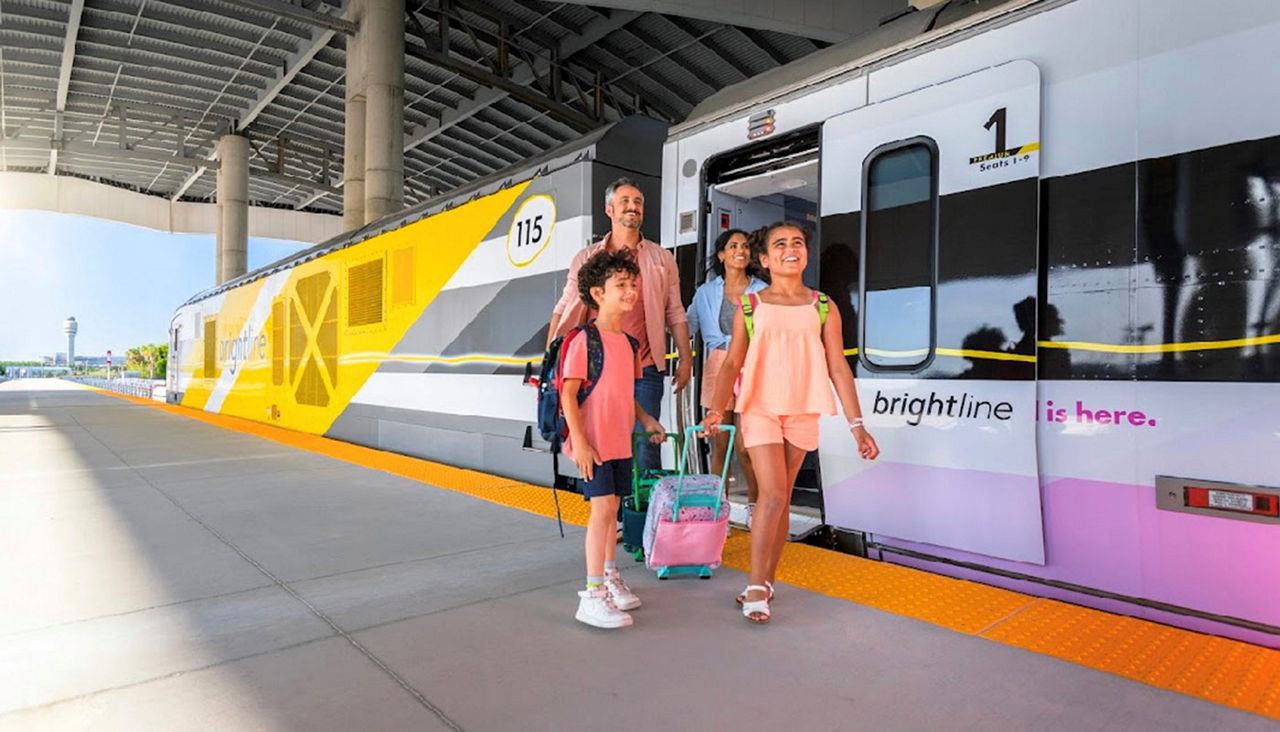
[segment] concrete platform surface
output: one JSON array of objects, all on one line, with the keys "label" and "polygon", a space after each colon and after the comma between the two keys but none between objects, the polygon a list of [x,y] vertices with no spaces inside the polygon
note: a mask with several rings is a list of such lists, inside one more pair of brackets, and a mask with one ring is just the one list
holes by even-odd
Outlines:
[{"label": "concrete platform surface", "polygon": [[780,587],[773,626],[749,627],[731,601],[745,578],[723,569],[712,580],[659,581],[637,564],[623,569],[644,603],[631,629],[614,632],[592,630],[572,620],[583,570],[580,528],[568,526],[566,540],[543,518],[51,380],[0,383],[0,534],[5,556],[0,577],[0,729],[432,730],[793,729],[1275,730],[1272,720],[787,585]]}]

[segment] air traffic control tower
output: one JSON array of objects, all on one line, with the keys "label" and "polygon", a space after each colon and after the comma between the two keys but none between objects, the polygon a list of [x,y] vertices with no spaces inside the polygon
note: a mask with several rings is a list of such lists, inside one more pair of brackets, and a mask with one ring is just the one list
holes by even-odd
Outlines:
[{"label": "air traffic control tower", "polygon": [[78,330],[78,325],[74,316],[68,318],[64,321],[63,330],[67,337],[67,364],[68,368],[73,368],[75,349],[74,347],[75,337]]}]

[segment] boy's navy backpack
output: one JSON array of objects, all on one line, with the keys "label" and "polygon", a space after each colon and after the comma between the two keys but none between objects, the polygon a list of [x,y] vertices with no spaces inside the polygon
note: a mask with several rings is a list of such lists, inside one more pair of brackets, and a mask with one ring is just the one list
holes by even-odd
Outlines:
[{"label": "boy's navy backpack", "polygon": [[[548,347],[543,359],[537,383],[537,428],[542,438],[551,445],[554,472],[558,475],[558,456],[568,432],[561,402],[561,391],[563,386],[562,357],[573,338],[586,337],[587,375],[577,394],[579,406],[590,395],[604,370],[604,348],[599,329],[592,322],[576,327],[563,336],[555,338]],[[633,354],[638,353],[639,344],[635,338],[627,335]],[[553,481],[553,495],[556,499],[557,517],[559,521],[558,493],[556,495]]]}]

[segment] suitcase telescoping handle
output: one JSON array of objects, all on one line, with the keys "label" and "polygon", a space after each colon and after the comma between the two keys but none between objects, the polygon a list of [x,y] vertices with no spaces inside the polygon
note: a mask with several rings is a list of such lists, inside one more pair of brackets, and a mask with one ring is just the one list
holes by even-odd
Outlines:
[{"label": "suitcase telescoping handle", "polygon": [[655,435],[661,434],[665,437],[664,442],[669,439],[676,440],[676,449],[680,450],[680,441],[681,435],[677,433],[667,433],[650,431],[648,432],[639,432],[633,433],[632,441],[633,455],[633,486],[638,485],[641,473],[640,462],[639,458],[641,442]]},{"label": "suitcase telescoping handle", "polygon": [[693,425],[686,428],[685,433],[685,446],[680,455],[678,480],[676,496],[673,502],[673,521],[678,521],[678,514],[681,506],[705,505],[713,507],[713,516],[719,516],[721,502],[726,491],[727,477],[730,467],[736,432],[735,427],[730,425],[719,425],[719,431],[729,433],[729,444],[725,456],[719,485],[720,489],[715,495],[714,503],[707,502],[704,497],[691,496],[686,500],[683,491],[683,482],[686,475],[687,459],[690,445],[694,444],[694,435],[705,431],[701,425]]}]

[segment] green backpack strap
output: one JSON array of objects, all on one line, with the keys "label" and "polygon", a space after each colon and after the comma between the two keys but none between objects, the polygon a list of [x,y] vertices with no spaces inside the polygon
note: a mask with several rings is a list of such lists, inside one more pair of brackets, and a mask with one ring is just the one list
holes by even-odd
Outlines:
[{"label": "green backpack strap", "polygon": [[829,308],[829,302],[827,297],[825,294],[815,290],[814,291],[816,303],[820,317],[820,328],[824,327],[826,322]]},{"label": "green backpack strap", "polygon": [[753,311],[758,299],[754,293],[744,293],[742,296],[742,310],[749,342],[754,336]]}]

